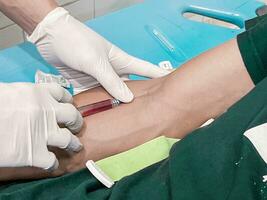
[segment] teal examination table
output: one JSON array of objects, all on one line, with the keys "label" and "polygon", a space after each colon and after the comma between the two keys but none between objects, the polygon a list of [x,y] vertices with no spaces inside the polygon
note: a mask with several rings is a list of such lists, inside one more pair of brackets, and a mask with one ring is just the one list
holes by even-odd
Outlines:
[{"label": "teal examination table", "polygon": [[[250,0],[207,0],[203,1],[195,0],[146,0],[145,2],[93,20],[87,21],[87,25],[130,54],[153,63],[157,64],[162,61],[170,61],[173,66],[179,66],[199,54],[224,42],[234,37],[244,30],[244,21],[256,16],[256,10],[264,5],[261,1]],[[0,81],[5,82],[33,82],[36,71],[38,69],[44,72],[58,74],[57,70],[49,65],[42,59],[33,45],[28,42],[0,51],[0,64],[1,68],[0,77]],[[232,29],[190,20],[182,15],[187,12],[199,14],[231,23],[239,27],[241,29]],[[132,76],[132,79],[140,79],[140,77]]]}]

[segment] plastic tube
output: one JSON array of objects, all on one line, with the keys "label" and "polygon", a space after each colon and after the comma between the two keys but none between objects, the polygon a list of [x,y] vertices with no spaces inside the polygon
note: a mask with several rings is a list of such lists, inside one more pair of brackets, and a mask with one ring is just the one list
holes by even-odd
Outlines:
[{"label": "plastic tube", "polygon": [[92,104],[91,104],[78,108],[78,111],[81,113],[82,117],[85,117],[93,115],[97,113],[105,111],[111,109],[120,105],[122,103],[119,100],[115,99],[109,99],[104,101],[103,101]]}]

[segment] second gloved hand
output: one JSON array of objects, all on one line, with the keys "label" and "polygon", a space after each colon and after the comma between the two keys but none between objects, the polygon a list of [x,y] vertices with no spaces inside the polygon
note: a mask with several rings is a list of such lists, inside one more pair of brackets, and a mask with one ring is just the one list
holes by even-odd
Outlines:
[{"label": "second gloved hand", "polygon": [[[81,129],[83,122],[81,115],[72,104],[72,96],[63,88],[55,84],[39,84],[37,85],[29,83],[16,83],[8,84],[0,83],[0,156],[0,167],[36,167],[48,170],[55,170],[58,166],[58,162],[54,153],[50,152],[47,146],[56,147],[73,151],[79,151],[82,147],[78,138],[70,132],[76,133]],[[68,128],[60,128],[59,124],[65,125]]]},{"label": "second gloved hand", "polygon": [[123,102],[129,102],[133,100],[133,95],[121,78],[131,74],[139,75],[151,78],[155,78],[163,76],[170,73],[149,63],[131,56],[109,42],[101,36],[74,18],[63,8],[57,8],[50,12],[36,28],[32,34],[32,35],[27,38],[36,45],[40,53],[46,61],[55,66],[56,66],[63,76],[72,82],[75,88],[89,88],[98,82],[114,97]]}]

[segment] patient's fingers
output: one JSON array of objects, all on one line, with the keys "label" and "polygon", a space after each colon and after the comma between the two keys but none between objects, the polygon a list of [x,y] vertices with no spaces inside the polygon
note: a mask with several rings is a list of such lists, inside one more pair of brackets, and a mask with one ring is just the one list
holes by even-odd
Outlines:
[{"label": "patient's fingers", "polygon": [[53,98],[59,102],[66,103],[72,103],[73,101],[72,95],[65,89],[59,85],[55,83],[50,83],[48,84],[40,84],[40,86],[44,87],[44,89],[48,90],[50,94],[51,94]]},{"label": "patient's fingers", "polygon": [[50,146],[57,147],[63,149],[65,149],[70,151],[77,152],[81,150],[82,149],[82,145],[77,137],[71,133],[68,129],[64,128],[59,128],[57,132],[53,133],[50,134],[48,138],[48,145]]},{"label": "patient's fingers", "polygon": [[81,129],[83,124],[83,119],[79,111],[71,104],[58,103],[57,105],[56,103],[56,114],[57,122],[60,124],[64,124],[70,131],[74,133],[78,133]]}]

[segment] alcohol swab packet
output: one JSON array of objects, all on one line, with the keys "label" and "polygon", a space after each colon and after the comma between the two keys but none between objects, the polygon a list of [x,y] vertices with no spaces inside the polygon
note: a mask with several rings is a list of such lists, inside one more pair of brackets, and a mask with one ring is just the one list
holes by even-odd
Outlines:
[{"label": "alcohol swab packet", "polygon": [[65,88],[69,89],[71,86],[70,82],[61,75],[57,75],[45,73],[39,70],[38,69],[35,75],[35,83],[56,83],[60,85]]}]

